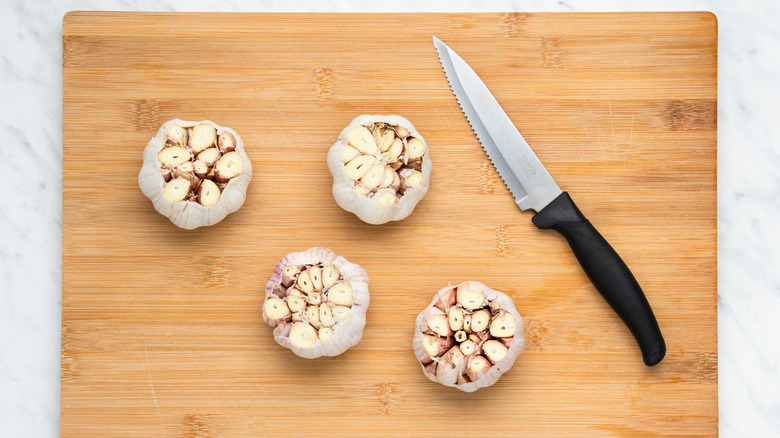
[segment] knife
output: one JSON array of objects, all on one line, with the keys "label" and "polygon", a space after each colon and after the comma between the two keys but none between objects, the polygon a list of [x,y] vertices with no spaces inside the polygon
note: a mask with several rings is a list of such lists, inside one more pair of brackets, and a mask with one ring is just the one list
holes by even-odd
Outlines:
[{"label": "knife", "polygon": [[433,41],[449,84],[462,110],[487,154],[512,194],[521,210],[531,209],[537,212],[531,220],[539,229],[552,229],[560,233],[568,242],[577,259],[595,287],[628,327],[638,343],[646,366],[654,366],[664,358],[666,351],[665,342],[653,312],[641,288],[632,273],[617,253],[580,211],[567,192],[561,190],[490,92],[478,76],[464,60],[440,40],[433,36]]}]

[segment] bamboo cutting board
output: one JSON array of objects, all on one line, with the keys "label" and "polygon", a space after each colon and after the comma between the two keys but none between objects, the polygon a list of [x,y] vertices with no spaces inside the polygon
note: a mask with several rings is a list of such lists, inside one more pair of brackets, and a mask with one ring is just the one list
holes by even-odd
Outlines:
[{"label": "bamboo cutting board", "polygon": [[[716,129],[717,21],[707,13],[518,14],[207,14],[74,12],[63,19],[63,250],[61,436],[265,436],[648,436],[717,434],[716,207]],[[430,39],[435,34],[468,61],[490,88],[551,174],[629,264],[652,305],[668,345],[667,359],[653,369],[645,367],[631,334],[591,285],[560,234],[534,228],[530,213],[519,210],[487,159],[449,89]],[[175,118],[213,121],[239,131],[255,170],[244,208],[214,227],[192,231],[179,230],[153,209],[136,184],[144,146],[164,121]],[[511,295],[525,321],[526,351],[496,385],[469,395],[425,379],[410,349],[414,319],[440,287],[472,278]],[[366,268],[372,282],[368,323],[361,343],[335,359],[303,360],[277,345],[260,317],[264,286],[281,256],[314,246],[325,246]],[[366,225],[334,203],[324,156],[342,128],[359,114],[400,114],[411,120],[430,145],[433,168],[431,190],[408,219],[380,226]]]}]

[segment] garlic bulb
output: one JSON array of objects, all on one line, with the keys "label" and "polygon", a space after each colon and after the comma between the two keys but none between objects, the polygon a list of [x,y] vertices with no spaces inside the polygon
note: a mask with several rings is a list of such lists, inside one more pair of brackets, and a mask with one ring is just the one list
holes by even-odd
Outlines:
[{"label": "garlic bulb", "polygon": [[422,367],[424,374],[431,380],[469,393],[494,384],[502,374],[511,368],[517,356],[521,354],[524,348],[523,322],[512,301],[506,294],[494,290],[479,282],[468,281],[455,286],[448,286],[438,291],[430,305],[417,316],[413,341],[413,350]]},{"label": "garlic bulb", "polygon": [[143,163],[138,179],[141,190],[152,202],[155,209],[180,228],[189,229],[213,225],[221,221],[229,214],[238,210],[244,204],[247,188],[252,177],[252,165],[245,152],[242,139],[234,130],[220,126],[208,120],[197,122],[174,119],[163,124],[156,134],[148,143],[143,153]]},{"label": "garlic bulb", "polygon": [[333,177],[332,193],[337,203],[344,209],[353,213],[366,223],[379,224],[403,219],[410,215],[416,205],[426,194],[430,183],[431,163],[426,142],[409,121],[401,116],[361,115],[354,119],[341,133],[328,154],[328,165]]},{"label": "garlic bulb", "polygon": [[277,343],[303,358],[339,355],[360,341],[366,321],[366,314],[370,299],[368,287],[369,279],[366,270],[325,248],[315,247],[303,252],[291,253],[280,260],[271,279],[266,283],[263,320],[274,329],[273,334]]}]

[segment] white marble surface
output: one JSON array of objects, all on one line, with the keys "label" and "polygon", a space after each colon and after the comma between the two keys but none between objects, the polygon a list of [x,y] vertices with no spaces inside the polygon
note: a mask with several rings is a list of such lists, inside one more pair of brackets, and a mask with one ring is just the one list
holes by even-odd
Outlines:
[{"label": "white marble surface", "polygon": [[5,183],[0,188],[0,437],[44,437],[59,435],[59,381],[60,365],[62,189],[61,18],[68,10],[271,11],[487,11],[566,11],[711,10],[719,19],[718,185],[719,269],[719,356],[720,434],[731,437],[759,437],[780,436],[780,316],[780,163],[780,103],[780,2],[769,0],[738,2],[723,0],[549,1],[450,0],[385,2],[328,0],[307,2],[292,0],[256,2],[188,0],[144,1],[57,1],[1,0],[0,5],[0,102],[0,173]]}]

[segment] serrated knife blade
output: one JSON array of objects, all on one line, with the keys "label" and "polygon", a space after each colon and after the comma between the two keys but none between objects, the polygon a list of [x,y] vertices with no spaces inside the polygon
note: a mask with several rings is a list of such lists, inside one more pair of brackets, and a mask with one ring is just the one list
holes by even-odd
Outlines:
[{"label": "serrated knife blade", "polygon": [[654,314],[641,288],[632,273],[617,253],[581,212],[567,192],[561,190],[502,108],[476,73],[459,55],[434,36],[433,41],[448,82],[462,110],[487,154],[514,197],[517,205],[523,210],[532,209],[537,212],[531,220],[539,229],[553,229],[565,237],[582,267],[596,288],[625,323],[635,338],[641,350],[644,363],[649,366],[657,365],[665,356],[666,346]]}]

